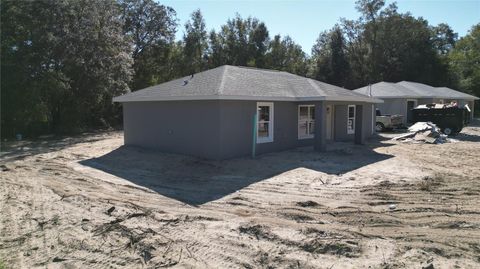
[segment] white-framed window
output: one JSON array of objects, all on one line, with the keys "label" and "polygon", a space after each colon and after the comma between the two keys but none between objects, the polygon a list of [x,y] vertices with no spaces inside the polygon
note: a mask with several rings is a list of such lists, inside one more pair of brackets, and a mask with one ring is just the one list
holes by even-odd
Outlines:
[{"label": "white-framed window", "polygon": [[298,139],[305,139],[312,138],[314,137],[315,111],[315,106],[313,105],[299,105],[298,108]]},{"label": "white-framed window", "polygon": [[257,143],[264,143],[273,142],[273,140],[274,106],[272,102],[258,102],[257,105]]},{"label": "white-framed window", "polygon": [[355,122],[356,106],[354,105],[348,105],[347,117],[347,134],[354,134],[355,132]]}]

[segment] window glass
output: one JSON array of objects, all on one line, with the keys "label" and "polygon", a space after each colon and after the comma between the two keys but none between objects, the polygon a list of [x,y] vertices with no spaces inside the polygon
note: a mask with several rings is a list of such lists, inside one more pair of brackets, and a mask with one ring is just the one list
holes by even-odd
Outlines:
[{"label": "window glass", "polygon": [[315,109],[314,105],[299,105],[298,110],[298,138],[301,139],[309,138],[313,138],[314,132],[314,119]]},{"label": "window glass", "polygon": [[269,121],[269,106],[259,106],[259,121]]},{"label": "window glass", "polygon": [[314,126],[315,122],[314,121],[310,121],[312,122],[309,122],[309,129],[308,127],[309,131],[309,134],[312,135],[314,134]]},{"label": "window glass", "polygon": [[347,133],[350,134],[354,134],[355,132],[355,105],[349,105],[348,108],[347,129]]},{"label": "window glass", "polygon": [[348,126],[349,131],[350,130],[354,130],[354,120],[352,119],[348,119],[348,124],[347,122]]},{"label": "window glass", "polygon": [[308,117],[309,110],[308,112],[308,107],[306,106],[300,106],[299,109],[299,119],[302,120],[307,120],[309,116]]},{"label": "window glass", "polygon": [[298,128],[299,137],[303,137],[307,135],[308,135],[308,131],[307,127],[308,127],[306,122],[300,122]]},{"label": "window glass", "polygon": [[267,122],[265,123],[259,123],[258,126],[258,137],[261,138],[268,138],[269,136],[269,123]]},{"label": "window glass", "polygon": [[349,118],[353,118],[355,115],[355,107],[353,106],[349,106]]},{"label": "window glass", "polygon": [[258,102],[257,105],[257,113],[258,111],[257,118],[257,138],[256,143],[262,143],[273,142],[273,103],[269,102]]}]

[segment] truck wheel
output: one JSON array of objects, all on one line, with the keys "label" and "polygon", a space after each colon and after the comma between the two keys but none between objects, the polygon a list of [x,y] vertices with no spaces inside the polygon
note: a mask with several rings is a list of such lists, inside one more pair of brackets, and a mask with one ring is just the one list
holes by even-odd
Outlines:
[{"label": "truck wheel", "polygon": [[444,128],[443,133],[447,135],[451,135],[453,131],[451,130],[453,129],[446,127],[448,128]]},{"label": "truck wheel", "polygon": [[376,132],[381,132],[385,130],[385,128],[384,124],[380,122],[376,122],[376,124],[375,128]]}]

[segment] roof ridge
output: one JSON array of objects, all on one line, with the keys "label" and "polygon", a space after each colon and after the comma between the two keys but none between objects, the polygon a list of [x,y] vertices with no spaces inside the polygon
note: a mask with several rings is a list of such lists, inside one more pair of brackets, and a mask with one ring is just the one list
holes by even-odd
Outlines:
[{"label": "roof ridge", "polygon": [[[223,65],[187,76],[182,77],[145,88],[136,92],[116,97],[112,100],[119,102],[189,100],[267,100],[290,101],[325,100],[357,100],[369,102],[373,99],[355,93],[334,85],[303,76],[284,71],[263,69],[248,67]],[[350,94],[343,93],[343,91],[350,92]]]},{"label": "roof ridge", "polygon": [[[223,65],[226,66],[238,68],[248,69],[261,71],[274,72],[281,72],[288,73],[288,72],[281,70],[270,69],[264,68],[252,67],[248,66],[232,65]],[[290,72],[289,74],[291,74]]]},{"label": "roof ridge", "polygon": [[227,68],[228,70],[229,65],[224,65],[223,68],[224,66],[223,70],[224,69],[222,73],[220,84],[219,86],[217,95],[221,95],[223,91],[225,82],[225,75],[227,72]]},{"label": "roof ridge", "polygon": [[312,87],[316,90],[317,90],[318,93],[320,93],[320,91],[324,91],[314,82],[317,81],[311,78],[307,78],[307,80]]}]

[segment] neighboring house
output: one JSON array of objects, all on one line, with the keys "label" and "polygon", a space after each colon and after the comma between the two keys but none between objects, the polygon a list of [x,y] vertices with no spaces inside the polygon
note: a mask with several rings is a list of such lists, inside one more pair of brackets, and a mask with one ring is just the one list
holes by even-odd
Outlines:
[{"label": "neighboring house", "polygon": [[411,122],[412,114],[411,109],[415,108],[417,105],[433,103],[443,103],[447,104],[454,101],[460,106],[468,105],[472,112],[470,117],[473,117],[474,101],[480,98],[445,87],[434,87],[420,83],[404,81],[396,83],[381,82],[367,86],[354,90],[356,92],[375,98],[382,99],[384,103],[375,105],[383,114],[399,114],[404,116],[405,123]]},{"label": "neighboring house", "polygon": [[314,145],[316,150],[324,151],[327,141],[354,141],[360,144],[373,133],[373,104],[382,101],[338,87],[318,81],[285,72],[225,65],[183,78],[174,80],[114,98],[113,101],[122,103],[124,116],[124,136],[125,144],[152,148],[167,152],[184,154],[213,159],[224,159],[289,149],[300,146]]}]

